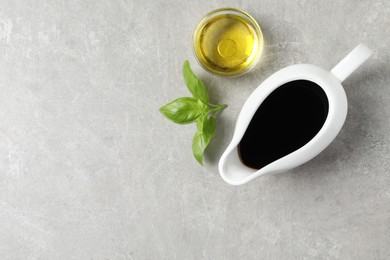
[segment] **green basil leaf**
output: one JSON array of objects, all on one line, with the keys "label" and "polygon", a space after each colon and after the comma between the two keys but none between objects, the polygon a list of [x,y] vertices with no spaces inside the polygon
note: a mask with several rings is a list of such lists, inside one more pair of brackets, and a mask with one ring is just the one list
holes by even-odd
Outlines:
[{"label": "green basil leaf", "polygon": [[198,130],[193,139],[192,148],[195,159],[202,165],[203,165],[203,155],[205,150],[209,144],[215,132],[216,128],[216,123],[215,118],[212,117],[208,118],[206,114],[205,116],[200,117],[197,121],[197,126]]},{"label": "green basil leaf", "polygon": [[205,113],[209,111],[209,106],[203,102],[199,99],[197,100],[198,104]]},{"label": "green basil leaf", "polygon": [[209,97],[206,88],[204,84],[193,72],[190,67],[189,61],[187,59],[184,63],[183,68],[183,76],[186,84],[189,90],[192,94],[194,97],[199,99],[205,103],[208,103],[209,99]]},{"label": "green basil leaf", "polygon": [[194,137],[193,140],[192,146],[193,154],[196,160],[202,165],[203,165],[203,154],[205,149],[207,145],[206,144],[205,136],[201,133],[197,132]]},{"label": "green basil leaf", "polygon": [[209,119],[204,120],[203,127],[203,133],[206,135],[208,142],[209,143],[215,132],[216,128],[216,121],[214,117],[207,118]]},{"label": "green basil leaf", "polygon": [[205,108],[199,104],[197,99],[189,97],[184,97],[175,100],[171,102],[160,108],[160,112],[166,117],[175,123],[180,124],[188,124],[193,122],[196,120],[206,112]]}]

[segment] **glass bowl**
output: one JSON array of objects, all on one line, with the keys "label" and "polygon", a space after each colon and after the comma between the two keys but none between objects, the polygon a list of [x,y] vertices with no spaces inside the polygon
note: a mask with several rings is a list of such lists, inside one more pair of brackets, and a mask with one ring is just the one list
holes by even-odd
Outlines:
[{"label": "glass bowl", "polygon": [[193,35],[193,48],[194,54],[201,66],[206,70],[215,75],[231,77],[241,75],[253,68],[258,61],[262,53],[264,43],[261,29],[259,25],[253,17],[247,13],[241,10],[233,8],[221,8],[213,11],[205,15],[197,25]]}]

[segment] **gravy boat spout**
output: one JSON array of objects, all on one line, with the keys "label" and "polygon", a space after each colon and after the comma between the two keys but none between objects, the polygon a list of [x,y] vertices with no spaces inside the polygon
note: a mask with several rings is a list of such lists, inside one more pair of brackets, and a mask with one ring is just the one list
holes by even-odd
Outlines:
[{"label": "gravy boat spout", "polygon": [[[309,64],[298,64],[289,66],[278,71],[265,80],[262,84],[258,86],[245,102],[237,119],[234,134],[230,143],[222,155],[219,162],[219,172],[224,181],[232,185],[241,185],[253,180],[262,175],[279,173],[287,171],[304,163],[313,158],[326,148],[335,138],[343,126],[347,113],[347,98],[341,83],[354,71],[370,57],[372,51],[364,45],[360,44],[330,71],[325,70],[317,66]],[[251,168],[243,163],[239,153],[239,145],[257,111],[268,97],[281,86],[294,81],[309,81],[319,86],[325,94],[327,99],[327,112],[322,126],[305,144],[258,169]],[[286,131],[289,131],[289,126],[286,126]],[[264,127],[268,127],[265,123]]]}]

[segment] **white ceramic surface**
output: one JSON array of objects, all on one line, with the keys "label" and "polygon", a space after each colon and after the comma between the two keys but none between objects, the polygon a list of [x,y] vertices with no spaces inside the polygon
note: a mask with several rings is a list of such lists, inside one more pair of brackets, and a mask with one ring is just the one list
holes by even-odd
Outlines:
[{"label": "white ceramic surface", "polygon": [[[223,154],[219,162],[219,171],[222,178],[228,183],[232,185],[241,185],[253,180],[258,177],[267,174],[285,172],[306,162],[313,158],[326,148],[336,137],[343,125],[347,114],[347,98],[341,83],[346,78],[371,56],[372,51],[363,44],[360,44],[331,70],[331,72],[314,65],[308,64],[299,64],[290,66],[280,70],[269,77],[259,86],[255,90],[249,97],[245,103],[237,119],[235,130],[232,140]],[[323,88],[327,96],[329,104],[329,109],[327,118],[323,126],[314,138],[305,145],[299,149],[267,165],[259,170],[249,168],[242,163],[239,158],[237,147],[245,132],[253,116],[267,96],[280,86],[286,83],[295,80],[308,80],[314,82]]]}]

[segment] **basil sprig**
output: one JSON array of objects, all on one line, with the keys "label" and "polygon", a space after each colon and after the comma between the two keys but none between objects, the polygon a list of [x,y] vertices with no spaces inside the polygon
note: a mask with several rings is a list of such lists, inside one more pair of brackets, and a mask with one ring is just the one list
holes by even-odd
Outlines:
[{"label": "basil sprig", "polygon": [[201,164],[203,164],[203,155],[205,150],[209,144],[216,130],[216,122],[215,118],[218,113],[228,106],[226,105],[215,105],[209,103],[209,96],[204,84],[193,72],[188,61],[185,61],[183,67],[183,76],[186,84],[193,97],[185,97],[179,98],[167,104],[160,108],[160,112],[166,117],[175,123],[180,124],[188,124],[196,122],[197,131],[193,139],[192,148],[193,154],[196,160]]}]

